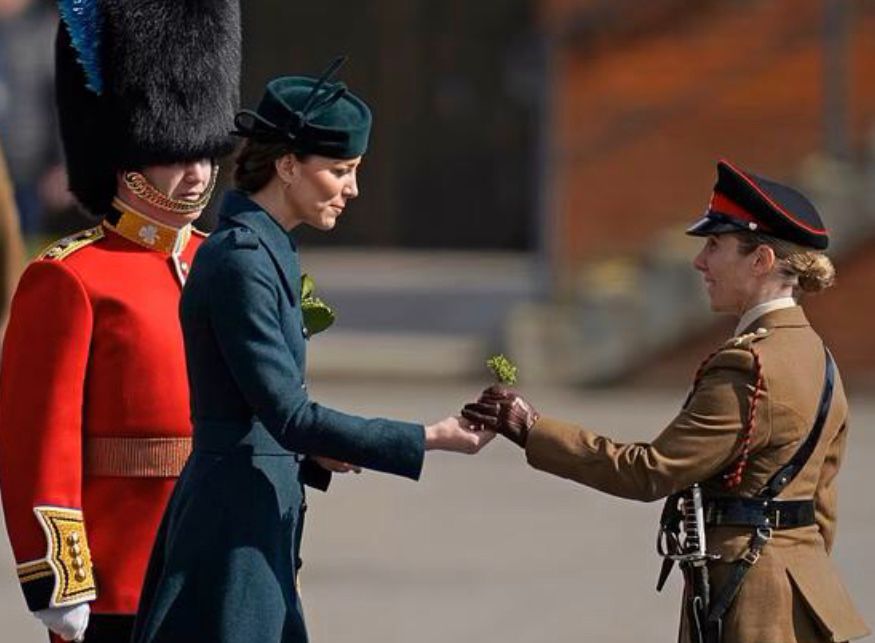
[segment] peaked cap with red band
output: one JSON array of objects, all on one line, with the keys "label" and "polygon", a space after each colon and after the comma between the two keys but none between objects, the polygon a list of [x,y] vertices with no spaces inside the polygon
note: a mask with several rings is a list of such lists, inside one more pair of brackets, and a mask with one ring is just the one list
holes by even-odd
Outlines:
[{"label": "peaked cap with red band", "polygon": [[706,236],[739,231],[755,231],[818,250],[827,249],[829,240],[828,233],[815,207],[804,195],[792,188],[742,170],[724,159],[717,163],[718,178],[707,210],[703,218],[687,229],[687,235]]}]

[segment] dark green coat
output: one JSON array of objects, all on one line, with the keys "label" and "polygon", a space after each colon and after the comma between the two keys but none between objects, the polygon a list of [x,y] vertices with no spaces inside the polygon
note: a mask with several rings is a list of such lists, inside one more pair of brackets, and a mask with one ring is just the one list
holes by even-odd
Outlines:
[{"label": "dark green coat", "polygon": [[300,270],[293,240],[270,216],[240,192],[230,192],[224,202],[217,231],[201,246],[182,296],[181,315],[190,383],[195,448],[176,486],[157,537],[144,584],[133,642],[138,643],[194,642],[227,643],[297,643],[308,641],[296,585],[300,542],[305,508],[303,483],[326,488],[329,476],[304,455],[323,455],[369,468],[417,479],[425,455],[423,426],[382,419],[369,420],[334,411],[309,400],[304,382],[306,344],[300,306]]}]

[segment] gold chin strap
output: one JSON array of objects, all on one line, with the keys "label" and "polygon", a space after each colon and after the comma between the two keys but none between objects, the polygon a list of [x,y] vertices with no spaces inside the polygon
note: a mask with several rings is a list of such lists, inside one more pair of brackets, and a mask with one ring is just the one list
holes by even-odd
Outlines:
[{"label": "gold chin strap", "polygon": [[176,199],[164,194],[153,185],[149,181],[142,173],[134,171],[125,172],[123,176],[124,183],[133,194],[145,202],[159,209],[176,214],[190,214],[204,209],[209,201],[216,184],[218,172],[218,166],[214,164],[212,168],[210,182],[201,197],[195,201]]}]

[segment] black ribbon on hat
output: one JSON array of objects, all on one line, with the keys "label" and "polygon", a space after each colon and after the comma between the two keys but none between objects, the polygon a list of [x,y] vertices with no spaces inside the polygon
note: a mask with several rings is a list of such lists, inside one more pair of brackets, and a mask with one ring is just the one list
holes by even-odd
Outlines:
[{"label": "black ribbon on hat", "polygon": [[284,141],[295,142],[309,123],[339,101],[349,91],[343,82],[335,83],[323,92],[319,93],[347,60],[347,56],[343,55],[335,58],[316,81],[301,109],[294,110],[279,97],[276,98],[290,111],[288,119],[280,124],[272,122],[254,110],[243,109],[235,115],[233,135],[267,141]]}]

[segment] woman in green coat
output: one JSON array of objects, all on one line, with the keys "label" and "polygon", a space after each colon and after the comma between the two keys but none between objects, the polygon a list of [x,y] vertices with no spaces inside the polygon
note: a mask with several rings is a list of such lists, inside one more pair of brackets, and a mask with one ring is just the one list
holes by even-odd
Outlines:
[{"label": "woman in green coat", "polygon": [[181,313],[191,392],[194,449],[174,491],[155,544],[145,582],[133,640],[137,643],[209,641],[213,643],[300,643],[308,640],[296,584],[304,513],[304,483],[326,489],[331,469],[342,471],[359,466],[417,479],[428,448],[477,452],[493,435],[469,430],[454,416],[429,426],[385,419],[366,419],[331,410],[309,399],[304,379],[307,330],[303,324],[301,278],[295,241],[289,232],[301,224],[330,231],[350,199],[357,197],[356,171],[367,144],[372,119],[368,106],[339,83],[328,82],[336,64],[321,78],[283,77],[270,81],[257,111],[244,111],[236,116],[237,133],[247,139],[237,161],[235,180],[239,189],[226,195],[217,229],[202,246],[182,296]]}]

